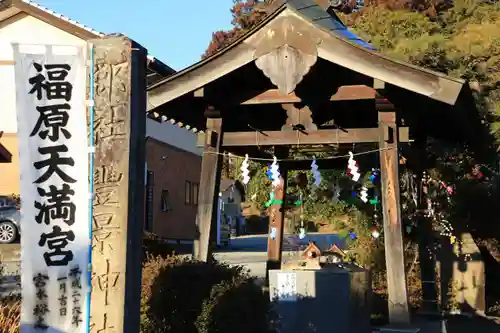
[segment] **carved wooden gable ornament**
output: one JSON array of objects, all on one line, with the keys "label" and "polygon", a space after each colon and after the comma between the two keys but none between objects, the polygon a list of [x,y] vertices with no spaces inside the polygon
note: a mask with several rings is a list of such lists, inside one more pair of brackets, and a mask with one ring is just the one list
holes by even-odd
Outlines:
[{"label": "carved wooden gable ornament", "polygon": [[283,95],[287,95],[294,91],[296,87],[317,61],[317,46],[320,40],[312,35],[311,30],[313,28],[308,26],[298,18],[291,16],[288,16],[279,18],[261,31],[254,56],[256,66],[264,73]]}]

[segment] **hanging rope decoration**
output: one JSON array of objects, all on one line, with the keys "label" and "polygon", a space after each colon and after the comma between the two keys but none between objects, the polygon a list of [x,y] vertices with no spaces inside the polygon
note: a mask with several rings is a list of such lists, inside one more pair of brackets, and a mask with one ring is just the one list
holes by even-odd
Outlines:
[{"label": "hanging rope decoration", "polygon": [[301,239],[304,239],[306,236],[306,232],[304,227],[302,227],[300,228],[299,239],[303,240]]},{"label": "hanging rope decoration", "polygon": [[380,202],[379,196],[378,189],[375,188],[374,190],[374,194],[372,198],[369,201],[370,204],[375,205],[379,204]]},{"label": "hanging rope decoration", "polygon": [[274,226],[273,228],[272,226],[270,234],[270,238],[273,240],[275,240],[277,235],[277,230]]},{"label": "hanging rope decoration", "polygon": [[297,202],[300,202],[300,224],[299,235],[299,239],[303,240],[306,236],[306,229],[304,223],[304,208],[302,204],[303,198],[302,190],[301,192],[300,190],[299,199]]},{"label": "hanging rope decoration", "polygon": [[275,198],[275,194],[273,190],[271,193],[270,191],[270,198],[265,204],[265,206],[266,208],[276,204],[280,204],[280,206],[283,202],[283,200],[276,200]]},{"label": "hanging rope decoration", "polygon": [[311,165],[311,169],[313,176],[314,181],[314,185],[318,188],[321,183],[321,175],[319,171],[318,170],[318,166],[316,163],[316,159],[314,156]]},{"label": "hanging rope decoration", "polygon": [[249,177],[250,172],[248,168],[249,166],[249,158],[248,154],[245,154],[245,158],[243,161],[240,169],[242,173],[243,183],[243,184],[247,185],[248,184],[250,180],[250,175]]},{"label": "hanging rope decoration", "polygon": [[361,175],[359,172],[359,169],[357,163],[354,159],[354,154],[351,152],[349,152],[349,157],[347,169],[347,173],[350,177],[351,175],[352,180],[356,182],[358,181]]},{"label": "hanging rope decoration", "polygon": [[455,235],[454,234],[454,230],[450,223],[446,220],[440,220],[440,226],[442,229],[440,233],[441,236],[448,237],[450,241],[451,244],[455,244],[455,243],[457,240]]},{"label": "hanging rope decoration", "polygon": [[368,191],[367,187],[363,186],[362,185],[360,192],[360,199],[365,203],[369,202],[368,201]]},{"label": "hanging rope decoration", "polygon": [[376,169],[372,169],[371,173],[369,177],[370,182],[374,185],[372,198],[368,202],[373,205],[376,205],[380,203],[379,196],[379,192],[377,186],[381,184],[380,183],[381,175],[380,170]]},{"label": "hanging rope decoration", "polygon": [[[448,237],[451,245],[456,243],[461,244],[461,240],[457,239],[455,232],[450,222],[446,220],[444,215],[442,212],[436,211],[436,207],[440,207],[436,204],[435,204],[431,198],[427,198],[427,212],[426,216],[433,219],[434,221],[438,223],[440,236]],[[433,183],[439,187],[445,194],[448,202],[451,202],[451,197],[454,193],[454,188],[452,185],[448,185],[442,181],[433,179],[425,172],[422,179],[423,193],[429,196],[430,187]]]},{"label": "hanging rope decoration", "polygon": [[375,205],[374,210],[373,219],[374,225],[371,231],[372,231],[372,236],[374,239],[378,239],[380,237],[380,233],[377,228],[377,223],[379,220],[378,209],[377,205]]},{"label": "hanging rope decoration", "polygon": [[[330,160],[348,158],[352,155],[353,156],[358,156],[379,153],[382,151],[389,151],[395,148],[389,147],[387,148],[383,148],[375,149],[357,153],[351,153],[347,155],[338,155],[326,157],[322,159]],[[249,160],[260,161],[274,161],[274,158],[265,158],[249,157]],[[204,150],[203,154],[216,155],[222,155],[227,156],[227,154],[221,152],[205,151]],[[289,161],[291,162],[304,160],[301,158],[292,158],[290,159],[278,159],[278,161],[285,161],[285,162]],[[229,158],[239,159],[243,159],[246,157],[238,155],[231,154]]]},{"label": "hanging rope decoration", "polygon": [[280,184],[280,174],[278,161],[275,155],[273,158],[273,162],[271,165],[270,171],[271,173],[271,178],[273,187],[278,187]]},{"label": "hanging rope decoration", "polygon": [[349,230],[349,236],[350,236],[352,240],[356,240],[357,238],[357,236],[355,232],[353,231],[355,230]]},{"label": "hanging rope decoration", "polygon": [[[276,200],[275,195],[274,189],[280,185],[280,177],[279,166],[278,161],[276,155],[273,158],[273,163],[269,167],[266,173],[268,177],[268,179],[272,181],[273,188],[270,193],[270,198],[265,204],[266,207],[270,207],[274,205],[279,205],[283,204],[283,200]],[[271,231],[269,237],[273,240],[275,240],[277,236],[277,227],[271,227]],[[271,208],[272,211],[271,216],[271,225],[275,225],[276,214],[274,208]]]}]

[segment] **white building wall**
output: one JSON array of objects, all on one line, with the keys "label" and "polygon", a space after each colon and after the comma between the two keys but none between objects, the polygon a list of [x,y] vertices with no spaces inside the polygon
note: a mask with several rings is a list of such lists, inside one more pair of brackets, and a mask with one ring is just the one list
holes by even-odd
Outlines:
[{"label": "white building wall", "polygon": [[146,125],[146,135],[160,141],[171,145],[175,147],[198,155],[202,155],[202,149],[196,147],[197,138],[197,134],[184,128],[172,124],[168,122],[160,123],[154,120],[147,118]]},{"label": "white building wall", "polygon": [[[0,60],[13,60],[13,51],[10,43],[35,44],[72,45],[85,45],[85,41],[77,37],[30,16],[27,16],[0,29]],[[15,90],[15,85],[14,66],[0,66],[0,98],[1,102],[0,109],[0,131],[7,133],[17,133],[17,123],[15,105],[16,101]]]},{"label": "white building wall", "polygon": [[[87,43],[82,39],[50,25],[36,18],[27,16],[15,22],[0,28],[0,60],[13,60],[13,51],[10,43],[33,44],[72,45],[83,46]],[[16,102],[15,85],[14,66],[10,65],[6,66],[0,66],[0,131],[7,133],[17,133],[17,123],[15,106]],[[173,146],[186,151],[201,155],[201,150],[196,147],[196,134],[191,131],[185,129],[169,123],[159,123],[147,118],[146,135]]]}]

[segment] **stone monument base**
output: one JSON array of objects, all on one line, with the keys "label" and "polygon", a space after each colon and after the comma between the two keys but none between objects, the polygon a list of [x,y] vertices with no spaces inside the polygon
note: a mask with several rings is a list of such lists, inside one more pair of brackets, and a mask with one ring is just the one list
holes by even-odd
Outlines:
[{"label": "stone monument base", "polygon": [[275,308],[281,318],[281,333],[305,333],[309,332],[322,333],[371,333],[370,320],[371,286],[371,279],[368,271],[357,266],[347,264],[343,269],[333,264],[318,270],[269,270],[269,291],[271,299],[275,303]]}]

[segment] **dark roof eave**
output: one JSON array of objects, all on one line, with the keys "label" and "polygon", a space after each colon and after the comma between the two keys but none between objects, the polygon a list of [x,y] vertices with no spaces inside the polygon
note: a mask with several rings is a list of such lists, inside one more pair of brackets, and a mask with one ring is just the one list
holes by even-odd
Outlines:
[{"label": "dark roof eave", "polygon": [[171,75],[176,73],[176,70],[167,65],[160,60],[154,57],[151,57],[151,59],[148,64],[148,68],[155,72],[156,73],[164,77],[167,77]]}]

